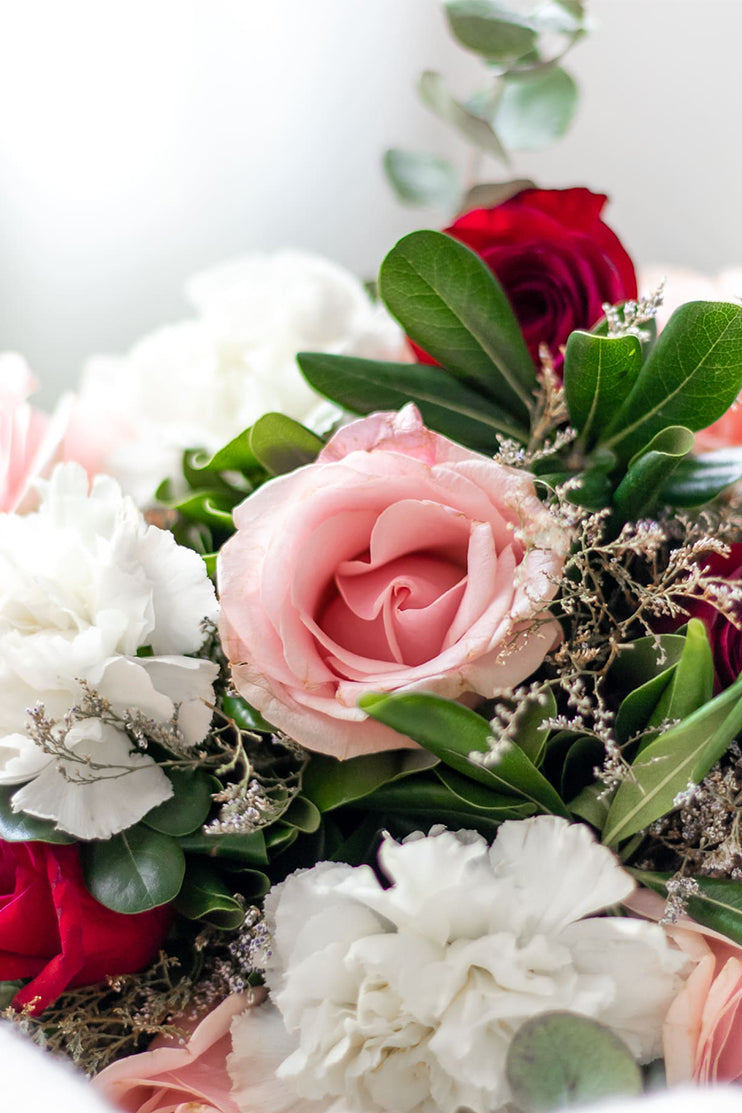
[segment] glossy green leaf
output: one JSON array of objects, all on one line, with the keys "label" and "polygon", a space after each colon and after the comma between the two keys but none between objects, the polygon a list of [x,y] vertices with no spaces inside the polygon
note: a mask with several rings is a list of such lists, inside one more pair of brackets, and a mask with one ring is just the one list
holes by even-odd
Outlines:
[{"label": "glossy green leaf", "polygon": [[619,408],[603,442],[626,460],[641,449],[658,433],[669,426],[685,426],[693,432],[705,428],[723,415],[736,399],[742,387],[742,307],[722,302],[690,302],[676,310],[658,338],[625,402]]},{"label": "glossy green leaf", "polygon": [[424,770],[436,764],[437,759],[425,750],[399,750],[361,756],[343,761],[321,754],[313,754],[304,772],[302,780],[302,795],[313,802],[323,814],[342,806],[362,799],[383,785]]},{"label": "glossy green leaf", "polygon": [[613,501],[616,513],[622,521],[637,520],[651,511],[660,499],[663,487],[683,458],[692,451],[694,440],[693,433],[685,427],[672,425],[663,429],[655,435],[641,454],[633,458],[624,477],[615,492]]},{"label": "glossy green leaf", "polygon": [[462,828],[473,828],[490,837],[494,836],[500,823],[507,819],[522,819],[534,814],[535,808],[530,802],[520,802],[514,797],[509,807],[483,809],[456,794],[442,782],[434,771],[414,778],[385,785],[364,799],[363,810],[384,816],[393,815],[402,817],[414,827],[427,830],[432,824],[441,823],[453,829]]},{"label": "glossy green leaf", "polygon": [[225,715],[232,720],[239,727],[244,730],[266,733],[273,733],[274,729],[262,716],[243,699],[237,696],[225,696],[222,700],[222,709]]},{"label": "glossy green leaf", "polygon": [[288,473],[299,467],[313,462],[325,443],[315,434],[296,421],[283,414],[270,412],[260,417],[251,428],[249,440],[252,451],[259,462],[266,471],[273,476]]},{"label": "glossy green leaf", "polygon": [[455,205],[461,194],[461,186],[457,172],[448,161],[433,155],[395,148],[385,151],[383,163],[386,174],[400,200],[405,203],[420,205],[442,205],[447,207]]},{"label": "glossy green leaf", "polygon": [[487,766],[470,761],[468,754],[475,752],[485,754],[490,752],[491,730],[489,723],[474,712],[455,702],[424,693],[402,693],[394,695],[365,695],[358,703],[369,715],[402,734],[412,738],[458,772],[497,791],[514,792],[537,805],[541,811],[568,816],[566,807],[552,786],[517,745],[509,744],[503,748],[495,765]]},{"label": "glossy green leaf", "polygon": [[674,665],[657,676],[653,677],[629,693],[622,702],[616,715],[615,725],[616,737],[620,744],[625,743],[647,727],[663,695],[670,684],[676,669]]},{"label": "glossy green leaf", "polygon": [[606,825],[604,841],[612,846],[634,834],[673,809],[676,797],[691,783],[698,783],[721,756],[742,729],[742,677],[721,694],[655,740],[638,755],[632,765],[633,778],[622,781],[614,798]]},{"label": "glossy green leaf", "polygon": [[206,835],[201,832],[196,832],[179,840],[180,847],[187,852],[195,854],[202,854],[209,858],[228,861],[244,867],[263,866],[268,864],[268,856],[265,831],[260,830],[248,834]]},{"label": "glossy green leaf", "polygon": [[479,391],[513,416],[518,423],[528,424],[536,385],[535,369],[510,303],[491,271],[478,255],[451,237],[440,232],[420,231],[405,236],[388,254],[381,265],[379,280],[380,295],[390,311],[416,342],[448,371]]},{"label": "glossy green leaf", "polygon": [[433,71],[426,71],[421,74],[418,84],[419,95],[424,104],[439,118],[450,125],[478,149],[504,163],[508,163],[508,156],[491,125],[452,96],[448,90],[442,75]]},{"label": "glossy green leaf", "polygon": [[260,465],[252,450],[250,443],[251,428],[247,428],[211,456],[204,454],[199,458],[192,458],[191,467],[196,471],[215,473],[225,471],[248,472],[260,469]]},{"label": "glossy green leaf", "polygon": [[662,635],[642,637],[622,647],[610,670],[610,681],[612,689],[620,692],[629,693],[647,680],[660,675],[679,660],[685,646],[685,637],[681,634],[662,634]]},{"label": "glossy green leaf", "polygon": [[185,877],[179,894],[176,901],[176,908],[179,913],[189,919],[203,921],[225,930],[234,930],[240,927],[244,919],[244,903],[237,899],[220,874],[200,858],[188,861]]},{"label": "glossy green leaf", "polygon": [[[742,884],[733,880],[698,876],[693,878],[700,890],[700,894],[687,898],[687,912],[693,920],[726,936],[737,944],[742,944]],[[641,884],[665,897],[667,896],[666,883],[673,875],[669,873],[661,873],[632,869],[631,873]]]},{"label": "glossy green leaf", "polygon": [[527,19],[491,0],[449,0],[446,4],[446,14],[451,32],[462,46],[492,61],[512,62],[532,51],[536,44],[536,33]]},{"label": "glossy green leaf", "polygon": [[664,487],[662,493],[662,501],[672,506],[685,507],[693,507],[703,505],[716,497],[729,486],[742,480],[742,447],[723,449],[695,456],[688,457],[681,462]]},{"label": "glossy green leaf", "polygon": [[521,75],[508,75],[503,80],[503,87],[492,124],[504,146],[509,150],[528,151],[539,150],[563,136],[570,126],[577,106],[578,92],[574,79],[562,68],[555,66],[544,69],[531,70]]},{"label": "glossy green leaf", "polygon": [[515,713],[512,740],[538,768],[541,763],[551,729],[541,726],[544,721],[557,715],[558,710],[553,691],[549,688],[541,692],[538,697],[527,697],[520,705]]},{"label": "glossy green leaf", "polygon": [[626,1045],[612,1029],[588,1017],[567,1012],[545,1012],[528,1020],[519,1027],[509,1046],[506,1064],[506,1073],[514,1101],[521,1113],[543,1113],[568,1106],[597,1102],[610,1097],[639,1095],[642,1089],[641,1073],[633,1056]]},{"label": "glossy green leaf", "polygon": [[0,786],[0,838],[9,842],[41,841],[61,845],[71,844],[76,841],[73,837],[56,829],[52,821],[39,819],[22,812],[13,812],[10,799],[20,786],[12,786]]},{"label": "glossy green leaf", "polygon": [[173,786],[173,796],[148,812],[141,822],[152,829],[171,836],[182,836],[190,834],[204,823],[211,808],[213,791],[218,791],[219,786],[213,777],[198,770],[188,770],[170,769],[164,771]]},{"label": "glossy green leaf", "polygon": [[208,526],[232,532],[234,528],[232,516],[232,509],[238,499],[210,490],[193,492],[176,503],[175,507],[183,516],[191,521],[202,523]]},{"label": "glossy green leaf", "polygon": [[365,414],[382,410],[396,410],[413,401],[419,409],[426,426],[475,450],[491,455],[496,451],[498,433],[520,440],[526,439],[526,429],[508,413],[440,368],[428,365],[391,363],[317,353],[300,353],[297,358],[303,375],[314,389],[352,412]]},{"label": "glossy green leaf", "polygon": [[619,337],[605,337],[582,331],[575,331],[569,337],[566,347],[563,372],[564,389],[571,422],[580,434],[580,442],[589,450],[613,419],[616,409],[628,395],[639,373],[642,363],[642,353],[640,341],[633,336]]},{"label": "glossy green leaf", "polygon": [[86,887],[100,903],[117,912],[132,914],[148,910],[173,900],[179,892],[185,872],[185,859],[183,851],[175,839],[140,824],[105,841],[84,844],[81,849],[81,858]]},{"label": "glossy green leaf", "polygon": [[304,833],[313,833],[318,829],[321,822],[321,813],[312,801],[297,795],[281,817],[281,822]]},{"label": "glossy green leaf", "polygon": [[532,815],[536,812],[536,806],[532,803],[518,804],[512,796],[507,796],[459,774],[453,769],[441,764],[434,772],[442,784],[447,789],[463,804],[474,813],[485,812],[500,820],[525,817]]},{"label": "glossy green leaf", "polygon": [[603,830],[610,809],[611,793],[602,782],[594,782],[583,787],[577,795],[567,805],[573,814],[595,827],[599,832]]}]

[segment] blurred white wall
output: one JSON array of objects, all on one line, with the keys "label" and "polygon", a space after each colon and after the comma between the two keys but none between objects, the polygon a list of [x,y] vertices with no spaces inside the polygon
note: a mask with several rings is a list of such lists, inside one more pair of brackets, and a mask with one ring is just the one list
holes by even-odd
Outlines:
[{"label": "blurred white wall", "polygon": [[[441,224],[447,213],[401,209],[383,181],[379,157],[386,146],[399,145],[451,154],[463,166],[464,149],[418,104],[413,86],[422,68],[440,68],[461,96],[474,91],[484,68],[449,40],[438,0],[59,0],[0,0],[0,347],[22,351],[45,384],[45,402],[74,381],[83,358],[94,351],[122,351],[147,329],[183,315],[182,280],[197,269],[254,248],[298,246],[319,251],[369,276],[394,239],[414,226]],[[515,170],[535,175],[544,184],[588,184],[614,198],[609,217],[638,261],[683,262],[707,270],[742,261],[742,227],[738,199],[742,157],[739,129],[742,0],[592,0],[596,31],[570,58],[583,93],[580,117],[570,136],[551,152],[518,160]],[[491,177],[501,173],[492,163],[482,170]]]}]

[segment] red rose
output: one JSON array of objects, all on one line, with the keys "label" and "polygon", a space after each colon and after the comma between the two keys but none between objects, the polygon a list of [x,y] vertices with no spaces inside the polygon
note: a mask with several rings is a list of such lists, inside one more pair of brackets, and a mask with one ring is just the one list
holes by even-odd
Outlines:
[{"label": "red rose", "polygon": [[494,208],[473,210],[457,219],[445,232],[477,251],[497,277],[513,307],[533,358],[538,362],[539,343],[547,344],[559,369],[563,358],[559,350],[574,329],[589,329],[603,316],[602,305],[637,297],[637,283],[633,263],[614,233],[599,218],[608,197],[581,188],[561,190],[525,190]]},{"label": "red rose", "polygon": [[[705,625],[713,655],[717,690],[723,690],[730,686],[742,672],[742,631],[733,625],[725,615],[707,603],[690,601],[686,606],[689,616],[701,619]],[[738,585],[742,580],[742,543],[730,544],[730,553],[726,557],[714,554],[705,559],[703,563],[705,570],[714,576],[728,580]]]},{"label": "red rose", "polygon": [[12,999],[16,1008],[32,1003],[35,1012],[41,1012],[67,988],[99,982],[107,976],[136,972],[154,959],[166,935],[172,917],[169,905],[134,915],[126,915],[109,910],[93,898],[84,885],[77,846],[36,842],[16,843],[0,841],[0,981],[32,978]]}]

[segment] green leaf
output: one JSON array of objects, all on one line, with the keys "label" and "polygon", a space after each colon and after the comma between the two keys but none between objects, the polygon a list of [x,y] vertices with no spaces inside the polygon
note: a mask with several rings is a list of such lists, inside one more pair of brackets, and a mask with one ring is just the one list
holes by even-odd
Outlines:
[{"label": "green leaf", "polygon": [[610,793],[602,782],[594,782],[583,787],[574,799],[569,801],[568,806],[572,813],[590,824],[600,832],[603,828],[610,809]]},{"label": "green leaf", "polygon": [[525,426],[518,423],[508,414],[440,368],[428,365],[387,363],[350,357],[317,353],[300,353],[297,358],[303,375],[315,390],[353,412],[365,414],[383,410],[397,410],[410,401],[417,404],[426,426],[473,449],[491,455],[495,450],[497,432],[521,441],[527,438]]},{"label": "green leaf", "polygon": [[313,833],[319,828],[321,821],[321,814],[319,810],[311,800],[299,796],[294,798],[289,807],[281,817],[281,822],[304,833]]},{"label": "green leaf", "polygon": [[566,347],[563,372],[564,389],[571,422],[578,430],[582,444],[589,450],[613,419],[616,409],[628,395],[641,369],[642,353],[640,341],[633,336],[619,337],[602,337],[589,332],[575,331],[569,337]]},{"label": "green leaf", "polygon": [[685,646],[685,637],[680,634],[665,634],[643,637],[622,646],[616,659],[611,667],[609,675],[612,689],[629,693],[647,680],[659,675],[679,660]]},{"label": "green leaf", "polygon": [[249,440],[251,451],[265,470],[273,476],[287,473],[312,462],[324,446],[324,442],[315,434],[284,414],[271,412],[260,417],[251,428]]},{"label": "green leaf", "polygon": [[565,134],[569,127],[577,106],[578,92],[576,83],[566,71],[557,66],[545,69],[529,71],[521,75],[506,75],[493,122],[494,128],[504,146],[509,150],[528,151],[537,150],[548,145]]},{"label": "green leaf", "polygon": [[566,807],[552,786],[518,746],[511,744],[503,748],[496,765],[487,766],[470,761],[468,755],[473,752],[489,754],[492,735],[489,723],[474,712],[455,702],[424,693],[401,693],[394,695],[367,694],[360,699],[359,706],[372,717],[418,742],[449,766],[465,776],[498,791],[514,792],[537,805],[542,812],[568,816]]},{"label": "green leaf", "polygon": [[185,859],[182,849],[173,838],[138,824],[106,841],[84,844],[81,849],[81,859],[86,886],[92,895],[103,905],[117,912],[132,914],[148,910],[172,901],[179,892],[185,872]]},{"label": "green leaf", "polygon": [[211,490],[203,490],[193,492],[173,505],[188,520],[201,523],[214,528],[227,530],[231,533],[235,529],[231,510],[239,499]]},{"label": "green leaf", "polygon": [[669,686],[677,668],[673,665],[662,673],[652,678],[629,693],[621,703],[616,716],[615,727],[618,742],[623,744],[640,732],[644,730],[654,713],[663,695]]},{"label": "green leaf", "polygon": [[453,127],[479,150],[507,164],[509,160],[506,152],[490,124],[476,114],[470,111],[450,94],[441,75],[433,71],[424,71],[419,80],[418,89],[421,100],[436,116]]},{"label": "green leaf", "polygon": [[484,261],[466,246],[440,232],[420,231],[405,236],[388,254],[380,267],[379,288],[382,299],[413,340],[450,372],[504,408],[520,423],[528,424],[536,385],[535,369],[520,328],[504,292]]},{"label": "green leaf", "polygon": [[188,861],[184,882],[176,901],[176,910],[188,919],[204,921],[224,930],[234,930],[240,927],[244,920],[244,904],[234,896],[222,877],[201,859]]},{"label": "green leaf", "polygon": [[464,827],[473,828],[490,837],[494,836],[500,823],[505,820],[526,818],[535,812],[533,805],[527,802],[520,803],[514,797],[509,807],[483,809],[457,795],[433,772],[407,780],[385,785],[364,799],[363,811],[399,816],[421,828],[434,823],[442,823],[454,829]]},{"label": "green leaf", "polygon": [[461,45],[491,61],[512,62],[534,50],[536,43],[536,33],[527,20],[489,0],[449,0],[446,4],[446,14],[451,31]]},{"label": "green leaf", "polygon": [[141,821],[149,827],[164,834],[178,837],[190,834],[204,823],[210,811],[212,802],[212,792],[218,790],[220,784],[209,775],[197,770],[163,769],[173,786],[173,796],[151,810]]},{"label": "green leaf", "polygon": [[265,733],[273,733],[274,729],[264,718],[241,697],[233,696],[224,696],[222,700],[222,712],[235,723],[240,729]]},{"label": "green leaf", "polygon": [[211,456],[204,455],[199,458],[191,458],[190,465],[193,471],[200,472],[219,473],[223,471],[249,472],[260,469],[260,465],[252,450],[250,443],[251,428],[247,428]]},{"label": "green leaf", "polygon": [[61,845],[71,844],[76,841],[73,837],[57,829],[52,821],[39,819],[22,812],[13,812],[10,799],[20,786],[12,786],[0,786],[0,838],[9,842],[39,841]]},{"label": "green leaf", "polygon": [[641,454],[633,458],[624,477],[615,492],[613,501],[616,513],[622,521],[631,521],[647,515],[659,501],[663,487],[681,461],[693,449],[694,437],[690,430],[681,426],[668,426],[656,434]]},{"label": "green leaf", "polygon": [[461,187],[458,174],[449,162],[437,156],[395,148],[385,151],[383,163],[386,174],[400,200],[407,204],[426,205],[439,204],[447,207],[455,205],[461,194]]},{"label": "green leaf", "polygon": [[461,204],[461,212],[467,212],[476,208],[491,208],[501,204],[524,190],[536,188],[536,183],[530,179],[516,179],[508,181],[493,183],[480,183],[468,190]]},{"label": "green leaf", "polygon": [[536,806],[531,803],[517,804],[512,797],[497,792],[456,772],[445,765],[440,765],[435,772],[442,785],[469,809],[474,813],[485,812],[500,820],[511,818],[523,818],[535,814]]},{"label": "green leaf", "polygon": [[510,1043],[506,1064],[506,1073],[515,1104],[524,1113],[542,1113],[567,1106],[596,1102],[609,1097],[638,1095],[642,1089],[641,1072],[626,1044],[608,1027],[590,1018],[572,1013],[555,1011],[540,1014],[521,1025]]},{"label": "green leaf", "polygon": [[196,832],[179,840],[181,848],[186,852],[202,854],[209,858],[227,861],[243,867],[262,866],[268,865],[268,857],[265,834],[262,829],[248,834],[206,835],[201,832]]},{"label": "green leaf", "polygon": [[[687,912],[696,922],[719,932],[738,944],[742,944],[742,884],[733,880],[697,876],[692,879],[699,886],[700,894],[687,898]],[[669,873],[657,873],[630,868],[631,873],[641,884],[667,897],[666,883],[673,875]]]},{"label": "green leaf", "polygon": [[723,449],[687,458],[681,461],[662,491],[662,501],[672,506],[687,507],[699,506],[713,499],[729,486],[742,480],[742,447]]},{"label": "green leaf", "polygon": [[527,696],[514,713],[514,732],[511,739],[526,755],[536,767],[540,766],[550,732],[549,727],[541,727],[544,721],[557,715],[558,710],[553,691],[549,687],[534,697]]},{"label": "green leaf", "polygon": [[303,774],[302,783],[302,795],[313,802],[322,814],[363,798],[383,785],[429,768],[436,764],[437,759],[427,751],[401,750],[361,756],[342,761],[321,754],[313,754]]},{"label": "green leaf", "polygon": [[18,980],[12,981],[8,980],[0,981],[0,1011],[3,1011],[11,1007],[12,1001],[18,991],[24,986],[24,980]]},{"label": "green leaf", "polygon": [[742,307],[722,302],[690,302],[676,310],[658,338],[642,369],[630,394],[618,411],[606,434],[605,444],[626,459],[641,449],[653,437],[668,426],[679,425],[695,431],[705,428],[724,414],[736,399],[742,387]]},{"label": "green leaf", "polygon": [[637,756],[632,765],[633,778],[622,781],[614,798],[606,825],[604,840],[607,845],[614,845],[634,834],[673,809],[676,796],[686,789],[689,783],[698,783],[723,754],[742,728],[742,676],[731,686],[680,723],[664,733]]}]

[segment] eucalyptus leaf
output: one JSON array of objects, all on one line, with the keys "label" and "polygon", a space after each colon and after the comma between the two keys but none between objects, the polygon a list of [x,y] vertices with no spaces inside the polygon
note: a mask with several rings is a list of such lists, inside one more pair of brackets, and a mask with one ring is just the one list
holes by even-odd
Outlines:
[{"label": "eucalyptus leaf", "polygon": [[570,126],[577,106],[578,92],[574,79],[562,68],[555,66],[549,68],[527,71],[523,74],[506,75],[493,120],[494,128],[504,146],[509,150],[532,151],[541,149],[564,135]]},{"label": "eucalyptus leaf", "polygon": [[[698,923],[721,933],[738,944],[742,944],[742,884],[732,879],[697,876],[692,879],[700,891],[695,895],[687,897],[686,905],[689,916]],[[666,897],[667,895],[666,883],[673,875],[669,873],[658,873],[630,868],[631,874],[643,885]]]},{"label": "eucalyptus leaf", "polygon": [[234,930],[240,927],[244,920],[245,912],[244,903],[235,897],[230,888],[216,870],[201,859],[195,859],[188,862],[183,884],[176,900],[176,908],[179,913],[189,919],[203,921],[223,930]]},{"label": "eucalyptus leaf", "polygon": [[476,208],[490,208],[498,206],[524,190],[537,188],[535,182],[530,179],[515,179],[509,181],[493,183],[480,183],[470,188],[464,197],[461,206],[461,212],[467,212]]},{"label": "eucalyptus leaf", "polygon": [[692,451],[694,440],[692,431],[682,426],[668,426],[655,435],[642,453],[631,460],[627,472],[615,492],[613,500],[616,514],[622,521],[637,520],[651,511],[659,500],[663,487],[683,458]]},{"label": "eucalyptus leaf", "polygon": [[438,760],[426,750],[397,750],[360,756],[343,761],[321,754],[313,754],[304,771],[302,781],[302,795],[312,802],[323,813],[362,799],[383,785],[432,767]]},{"label": "eucalyptus leaf", "polygon": [[171,836],[182,836],[190,834],[202,825],[208,816],[212,803],[212,792],[219,789],[219,782],[208,774],[198,770],[163,769],[173,787],[173,795],[145,815],[142,822],[152,829]]},{"label": "eucalyptus leaf", "polygon": [[488,267],[478,255],[451,237],[439,232],[421,231],[411,233],[398,242],[382,262],[379,278],[379,288],[382,299],[413,340],[451,373],[504,409],[519,423],[529,423],[537,381],[534,367],[522,333],[506,295]]},{"label": "eucalyptus leaf", "polygon": [[673,809],[678,794],[686,790],[689,783],[698,784],[724,753],[742,729],[742,677],[722,693],[681,722],[664,733],[638,754],[632,765],[632,778],[622,781],[613,800],[605,829],[604,840],[607,845],[614,845],[641,830]]},{"label": "eucalyptus leaf", "polygon": [[506,1064],[506,1074],[515,1104],[522,1113],[543,1113],[567,1106],[596,1102],[609,1097],[638,1095],[642,1089],[641,1073],[635,1059],[626,1045],[612,1029],[588,1017],[571,1013],[554,1011],[541,1014],[528,1020],[519,1027],[509,1046]]},{"label": "eucalyptus leaf", "polygon": [[85,883],[91,894],[103,905],[117,912],[131,914],[142,912],[172,901],[179,892],[185,872],[185,856],[177,841],[169,836],[141,825],[137,825],[105,841],[84,844],[81,848],[81,859]]},{"label": "eucalyptus leaf", "polygon": [[52,821],[37,818],[20,811],[14,811],[11,804],[12,796],[18,790],[18,785],[8,786],[2,785],[0,789],[0,838],[8,842],[40,841],[60,845],[72,844],[76,841],[73,837],[57,829]]},{"label": "eucalyptus leaf", "polygon": [[742,387],[742,307],[722,302],[690,302],[677,309],[661,332],[628,397],[618,409],[603,441],[625,460],[641,449],[658,433],[669,426],[685,426],[693,432],[705,428],[723,415],[736,399]]},{"label": "eucalyptus leaf", "polygon": [[566,346],[563,371],[564,391],[571,422],[580,434],[580,441],[588,450],[612,421],[617,407],[628,395],[639,373],[642,363],[642,351],[640,342],[635,336],[605,337],[582,331],[571,332]]},{"label": "eucalyptus leaf", "polygon": [[451,32],[462,46],[492,61],[512,62],[531,52],[536,44],[536,32],[525,17],[490,0],[450,0],[446,5],[446,14]]},{"label": "eucalyptus leaf", "polygon": [[284,414],[271,412],[260,417],[251,428],[249,440],[250,447],[256,458],[270,475],[281,475],[314,461],[324,445],[323,441],[314,433]]},{"label": "eucalyptus leaf", "polygon": [[481,117],[470,111],[450,94],[441,75],[433,71],[424,71],[419,80],[418,91],[423,102],[436,116],[452,126],[471,143],[485,153],[507,164],[508,156],[498,137],[490,125]]},{"label": "eucalyptus leaf", "polygon": [[662,501],[672,506],[685,507],[693,507],[702,505],[712,500],[728,487],[742,480],[742,447],[733,447],[689,457],[681,461],[662,491]]},{"label": "eucalyptus leaf", "polygon": [[358,705],[372,717],[416,741],[459,773],[500,792],[515,793],[537,805],[542,812],[568,816],[566,807],[552,786],[518,746],[510,743],[502,747],[495,763],[490,766],[469,760],[469,753],[489,754],[492,737],[491,727],[485,719],[458,703],[425,693],[401,693],[394,695],[364,695]]},{"label": "eucalyptus leaf", "polygon": [[395,148],[385,151],[383,162],[385,172],[395,191],[398,198],[404,203],[421,205],[439,204],[447,207],[455,204],[461,195],[462,189],[457,171],[448,161],[437,156]]},{"label": "eucalyptus leaf", "polygon": [[413,401],[419,409],[426,426],[473,449],[491,455],[496,449],[498,432],[521,441],[527,438],[526,427],[490,401],[438,367],[418,364],[400,364],[318,353],[299,353],[298,361],[305,378],[315,390],[353,412],[365,414],[383,410],[396,410]]}]

